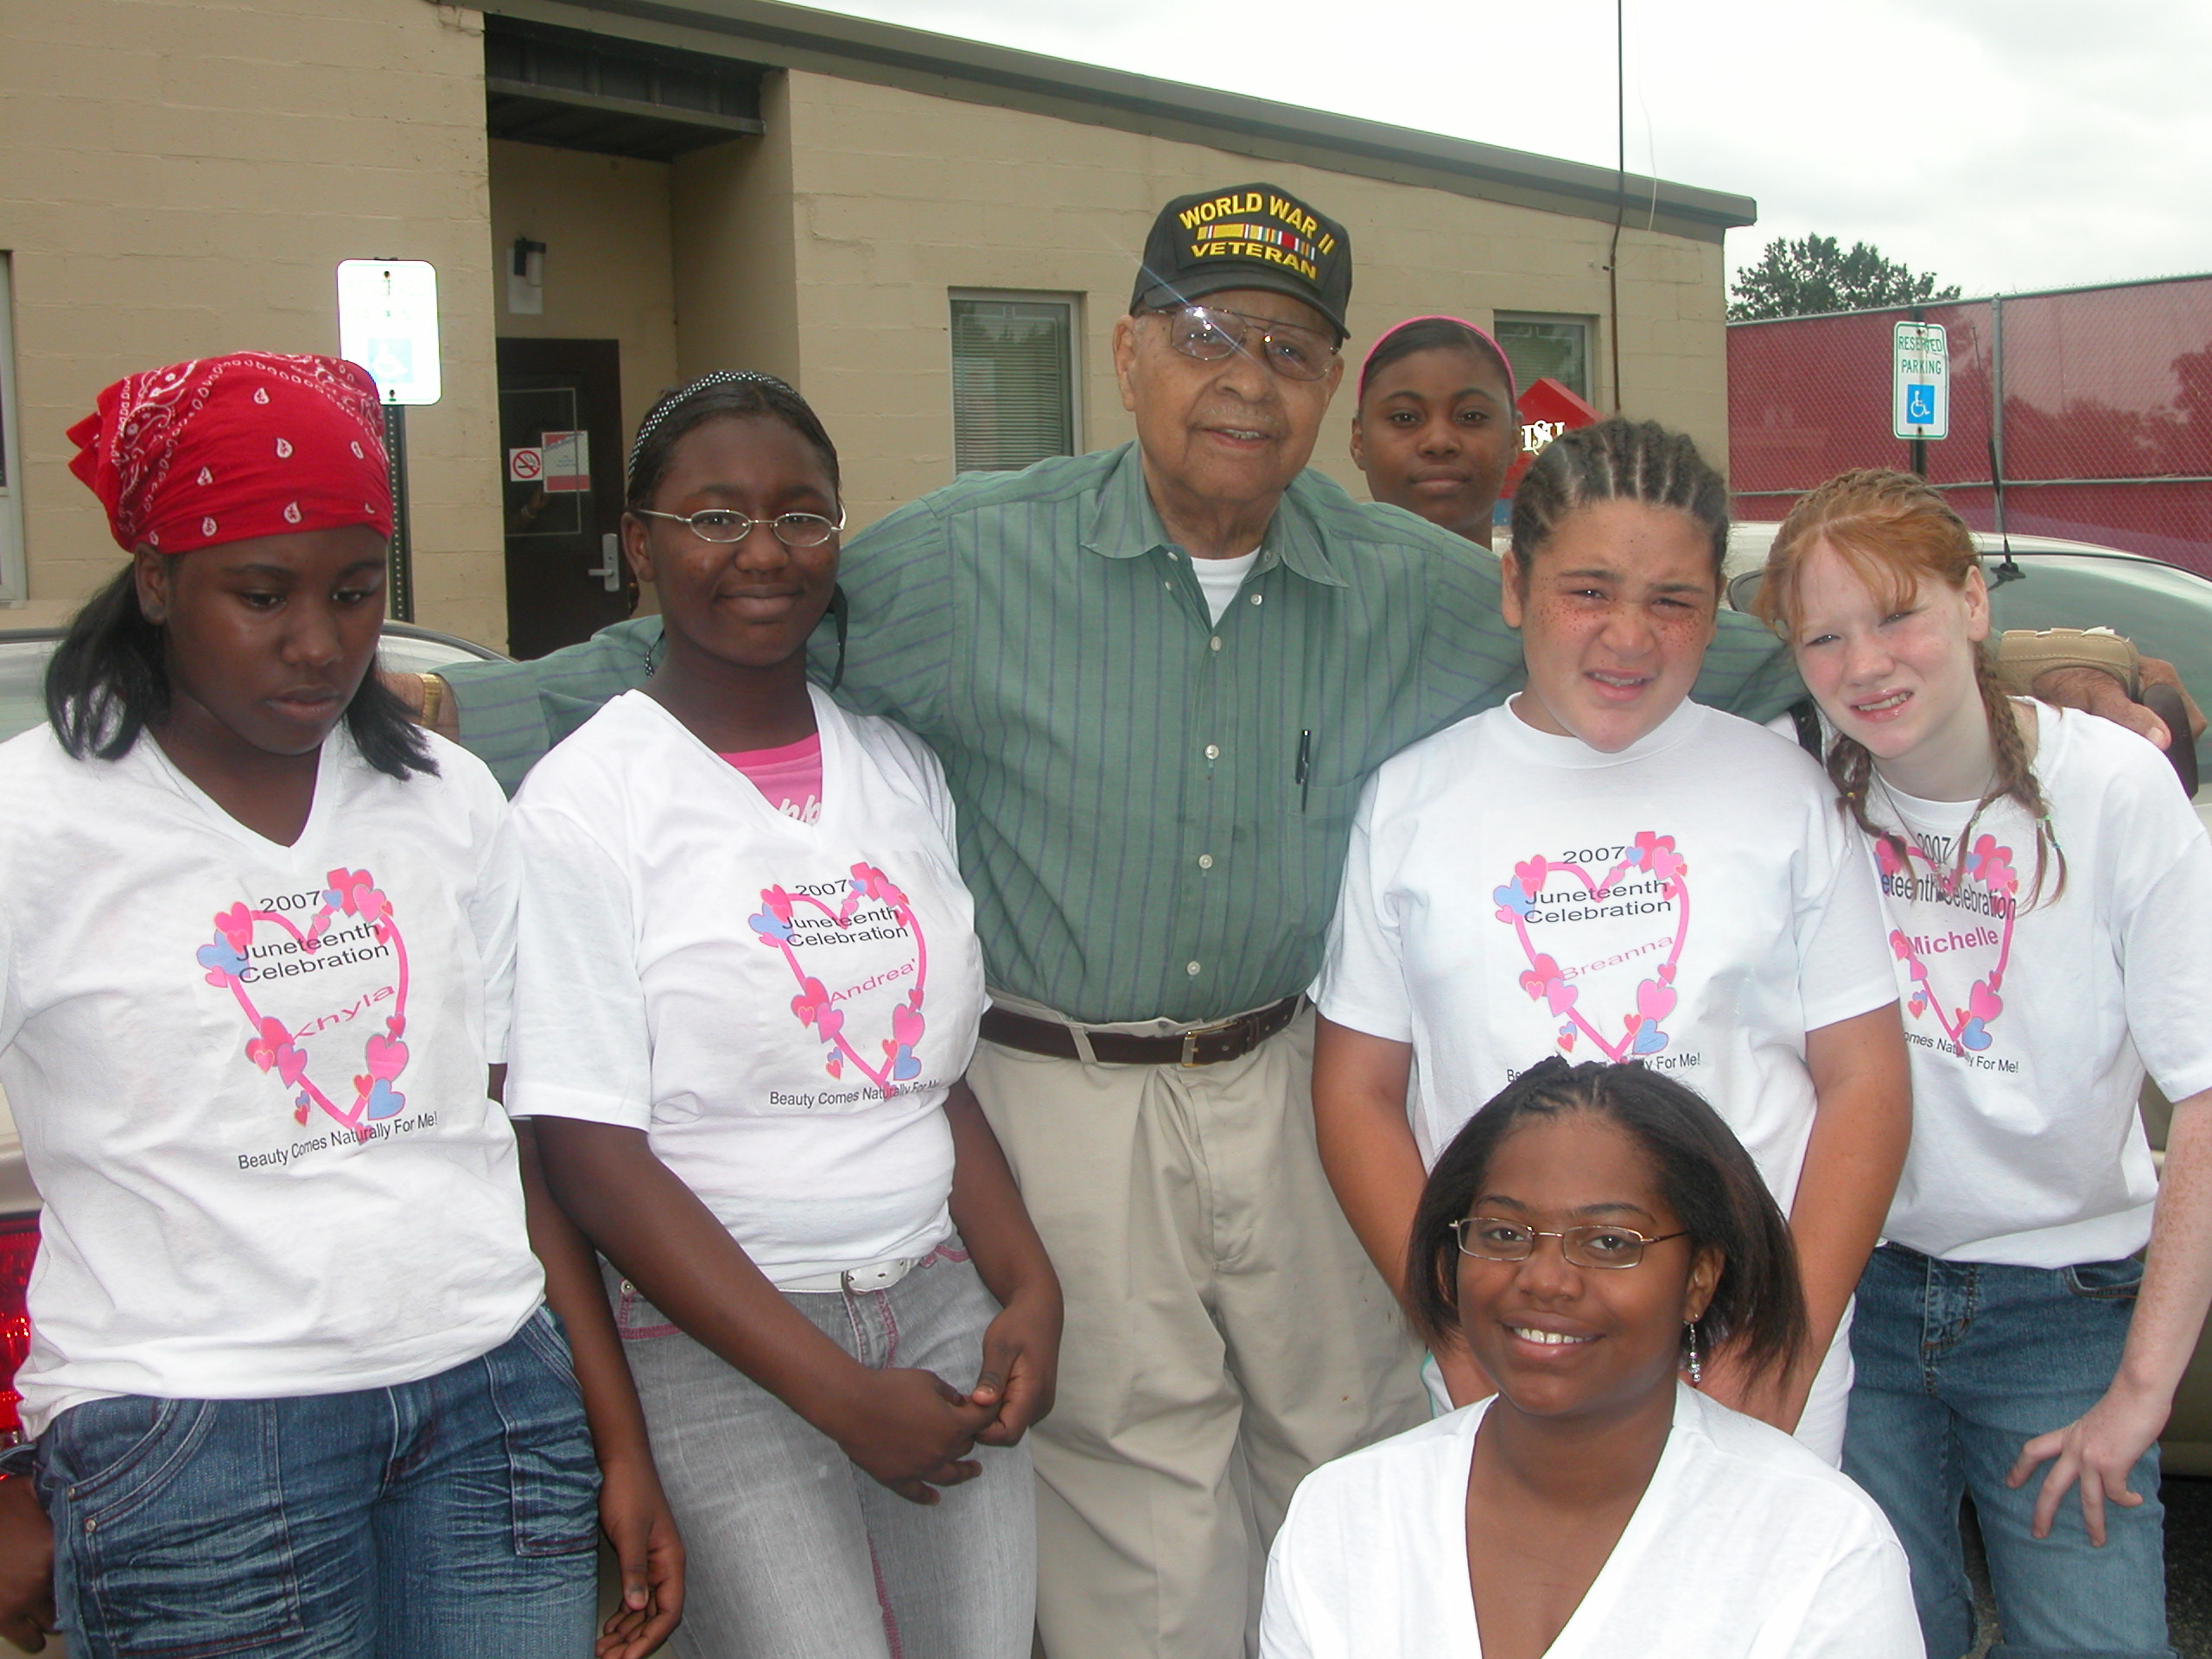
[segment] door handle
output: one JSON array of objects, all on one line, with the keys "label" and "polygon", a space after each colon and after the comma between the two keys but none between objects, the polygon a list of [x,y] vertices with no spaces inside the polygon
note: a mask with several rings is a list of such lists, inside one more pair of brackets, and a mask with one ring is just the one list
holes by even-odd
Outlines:
[{"label": "door handle", "polygon": [[588,569],[586,575],[603,579],[605,591],[611,593],[620,592],[621,588],[620,552],[619,533],[604,533],[601,538],[602,563]]}]

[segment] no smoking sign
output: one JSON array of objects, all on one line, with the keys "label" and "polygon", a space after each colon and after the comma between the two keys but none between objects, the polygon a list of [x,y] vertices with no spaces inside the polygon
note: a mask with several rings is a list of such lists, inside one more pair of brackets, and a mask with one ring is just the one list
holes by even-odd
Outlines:
[{"label": "no smoking sign", "polygon": [[542,448],[536,446],[511,448],[508,451],[508,478],[512,482],[530,483],[538,481],[543,474],[543,456]]}]

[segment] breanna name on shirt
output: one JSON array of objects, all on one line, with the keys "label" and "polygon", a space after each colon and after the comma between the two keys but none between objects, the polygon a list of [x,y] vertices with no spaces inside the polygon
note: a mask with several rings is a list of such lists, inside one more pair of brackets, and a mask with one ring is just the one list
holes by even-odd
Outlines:
[{"label": "breanna name on shirt", "polygon": [[1677,1047],[1666,1023],[1679,1002],[1675,982],[1689,931],[1689,867],[1674,836],[1646,830],[1624,842],[1572,847],[1516,861],[1510,879],[1492,889],[1497,919],[1512,928],[1520,950],[1519,986],[1555,1020],[1552,1044],[1564,1055],[1585,1040],[1610,1059],[1675,1068],[1700,1065],[1700,1052]]}]

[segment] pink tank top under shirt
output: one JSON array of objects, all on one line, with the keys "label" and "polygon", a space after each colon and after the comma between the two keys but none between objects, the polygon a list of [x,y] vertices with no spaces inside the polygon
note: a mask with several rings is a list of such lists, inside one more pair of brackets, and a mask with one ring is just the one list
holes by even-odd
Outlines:
[{"label": "pink tank top under shirt", "polygon": [[818,732],[796,742],[777,747],[721,753],[720,757],[741,771],[775,810],[809,825],[817,822],[820,814],[823,772],[820,737]]}]

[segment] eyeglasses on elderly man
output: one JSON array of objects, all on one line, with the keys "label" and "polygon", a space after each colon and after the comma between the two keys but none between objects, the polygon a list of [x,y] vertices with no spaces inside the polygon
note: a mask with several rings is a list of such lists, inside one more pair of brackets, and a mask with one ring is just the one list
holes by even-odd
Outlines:
[{"label": "eyeglasses on elderly man", "polygon": [[1338,356],[1338,346],[1322,331],[1217,307],[1196,303],[1158,308],[1150,314],[1166,320],[1170,346],[1180,354],[1202,361],[1220,361],[1241,351],[1256,355],[1274,372],[1289,379],[1310,382],[1324,378]]}]

